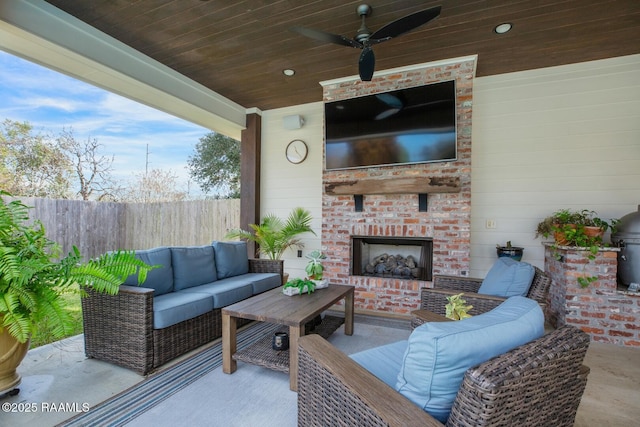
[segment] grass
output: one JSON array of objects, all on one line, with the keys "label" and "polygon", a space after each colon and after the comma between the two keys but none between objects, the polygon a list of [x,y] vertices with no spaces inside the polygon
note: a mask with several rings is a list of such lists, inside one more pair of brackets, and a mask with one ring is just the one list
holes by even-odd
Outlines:
[{"label": "grass", "polygon": [[36,333],[31,338],[30,348],[34,348],[65,338],[83,333],[82,313],[80,295],[76,294],[63,294],[61,297],[67,311],[70,313],[74,320],[73,326],[74,326],[73,332],[62,338],[57,339],[52,336],[51,329],[41,325],[38,325]]}]

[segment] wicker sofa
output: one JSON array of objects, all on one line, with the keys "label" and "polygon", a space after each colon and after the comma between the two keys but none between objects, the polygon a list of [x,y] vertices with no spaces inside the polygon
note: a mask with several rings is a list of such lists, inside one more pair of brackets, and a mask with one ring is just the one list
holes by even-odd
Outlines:
[{"label": "wicker sofa", "polygon": [[446,423],[437,420],[407,398],[379,379],[362,366],[321,338],[313,335],[301,337],[299,341],[298,408],[298,426],[350,425],[367,426],[529,426],[572,426],[587,380],[589,368],[582,365],[589,343],[588,335],[576,327],[565,326],[469,369],[465,373]]},{"label": "wicker sofa", "polygon": [[187,247],[165,247],[136,251],[136,256],[151,265],[159,265],[157,269],[151,271],[142,286],[138,287],[134,277],[129,277],[114,296],[90,292],[82,301],[85,349],[86,356],[116,364],[133,370],[143,375],[181,355],[221,336],[221,308],[273,288],[282,285],[283,261],[248,259],[246,242],[214,242],[210,245]]}]

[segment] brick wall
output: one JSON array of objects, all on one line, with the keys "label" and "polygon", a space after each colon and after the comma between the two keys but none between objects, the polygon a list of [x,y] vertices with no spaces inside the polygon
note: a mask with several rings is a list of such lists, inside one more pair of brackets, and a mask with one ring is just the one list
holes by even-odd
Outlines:
[{"label": "brick wall", "polygon": [[[545,270],[553,277],[550,292],[549,317],[550,323],[556,327],[569,324],[579,327],[590,335],[594,341],[625,346],[640,347],[640,296],[626,292],[617,289],[616,275],[617,271],[617,248],[603,249],[598,253],[595,260],[589,260],[585,251],[562,247],[555,249],[547,244],[545,251]],[[598,277],[597,281],[593,282],[586,288],[581,287],[577,280],[580,277]]]},{"label": "brick wall", "polygon": [[381,167],[323,172],[323,186],[336,182],[363,179],[390,179],[408,177],[460,177],[459,193],[429,193],[428,198],[428,212],[418,212],[418,194],[364,195],[364,211],[355,213],[353,197],[348,195],[328,195],[323,190],[322,223],[322,247],[328,258],[325,273],[332,283],[356,286],[355,303],[359,309],[405,314],[418,307],[419,288],[432,285],[424,281],[354,276],[350,275],[350,235],[372,236],[431,237],[434,245],[433,274],[468,275],[470,260],[471,142],[472,87],[475,70],[475,59],[468,59],[406,71],[400,71],[376,77],[370,83],[357,80],[324,85],[323,97],[326,102],[455,79],[457,95],[457,161],[453,162]]}]

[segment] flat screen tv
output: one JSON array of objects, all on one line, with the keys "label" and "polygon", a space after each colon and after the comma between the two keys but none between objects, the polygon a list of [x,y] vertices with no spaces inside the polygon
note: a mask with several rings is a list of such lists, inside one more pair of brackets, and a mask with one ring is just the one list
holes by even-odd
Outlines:
[{"label": "flat screen tv", "polygon": [[444,162],[457,159],[456,135],[456,99],[455,80],[432,84],[325,103],[325,169],[330,170],[433,162]]}]

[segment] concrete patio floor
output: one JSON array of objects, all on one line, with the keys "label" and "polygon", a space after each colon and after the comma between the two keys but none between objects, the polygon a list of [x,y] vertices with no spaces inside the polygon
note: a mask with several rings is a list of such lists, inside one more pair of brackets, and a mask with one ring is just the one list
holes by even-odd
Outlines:
[{"label": "concrete patio floor", "polygon": [[[29,351],[18,372],[23,376],[19,395],[0,398],[0,426],[53,426],[86,410],[145,379],[134,372],[100,361],[88,359],[84,356],[83,339],[81,335]],[[584,363],[591,368],[587,388],[578,411],[575,426],[625,426],[638,425],[640,415],[640,348],[628,348],[592,342]]]}]

